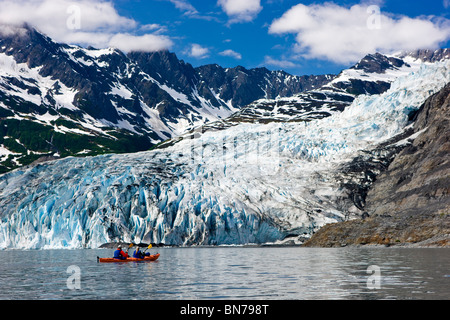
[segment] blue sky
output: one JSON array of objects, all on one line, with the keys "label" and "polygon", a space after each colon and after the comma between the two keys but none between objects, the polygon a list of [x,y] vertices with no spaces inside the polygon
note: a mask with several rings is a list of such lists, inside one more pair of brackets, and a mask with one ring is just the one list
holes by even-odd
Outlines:
[{"label": "blue sky", "polygon": [[[264,66],[272,70],[282,69],[294,74],[312,74],[335,73],[352,64],[356,57],[362,57],[360,51],[350,57],[348,61],[341,59],[333,61],[319,53],[303,54],[305,50],[298,49],[297,32],[270,32],[270,28],[274,21],[280,18],[293,7],[300,4],[307,6],[315,4],[320,5],[326,1],[271,0],[256,1],[259,5],[254,7],[253,14],[250,7],[246,15],[232,14],[217,0],[142,0],[138,1],[114,0],[115,5],[120,14],[136,20],[142,25],[156,24],[162,27],[161,33],[169,36],[174,44],[169,48],[182,59],[196,66],[205,64],[214,63],[227,67],[242,65],[248,68]],[[397,22],[406,17],[418,20],[428,20],[443,29],[445,24],[447,36],[445,41],[429,43],[431,47],[449,47],[448,22],[450,9],[449,1],[435,0],[425,1],[421,0],[399,1],[395,0],[375,1],[360,1],[340,0],[333,3],[338,7],[349,9],[355,5],[377,5],[380,9],[379,15],[390,17]],[[416,42],[420,45],[423,41],[410,41],[413,49]],[[364,19],[370,19],[371,14],[366,12]],[[411,36],[414,37],[415,30],[411,27]],[[392,47],[393,52],[401,48]],[[385,50],[392,50],[389,45]],[[331,45],[329,51],[334,51]]]},{"label": "blue sky", "polygon": [[195,66],[213,63],[226,67],[241,65],[247,68],[264,67],[273,70],[281,69],[296,75],[336,73],[354,64],[366,54],[378,51],[388,53],[419,48],[450,47],[450,0],[412,0],[408,1],[386,0],[359,0],[309,1],[285,0],[75,0],[0,0],[0,24],[28,22],[58,41],[87,46],[101,47],[114,46],[126,52],[134,50],[151,51],[166,49],[176,53],[178,57]]}]

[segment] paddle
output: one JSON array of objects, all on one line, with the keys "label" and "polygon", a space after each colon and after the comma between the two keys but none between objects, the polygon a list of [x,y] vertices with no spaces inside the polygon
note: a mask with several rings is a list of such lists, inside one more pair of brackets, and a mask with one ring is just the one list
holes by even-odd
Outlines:
[{"label": "paddle", "polygon": [[144,251],[143,253],[145,253],[147,250],[152,248],[152,244],[150,244]]},{"label": "paddle", "polygon": [[130,245],[128,247],[127,251],[127,255],[130,255],[128,253],[130,248],[134,246],[134,243],[130,243]]}]

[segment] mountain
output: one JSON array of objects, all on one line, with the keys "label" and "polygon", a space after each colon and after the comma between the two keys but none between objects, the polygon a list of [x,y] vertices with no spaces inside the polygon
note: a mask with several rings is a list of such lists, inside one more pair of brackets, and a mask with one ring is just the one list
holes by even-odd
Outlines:
[{"label": "mountain", "polygon": [[450,49],[439,49],[437,50],[418,50],[410,52],[402,52],[392,55],[384,55],[380,53],[368,54],[351,68],[343,70],[338,76],[324,75],[329,81],[322,85],[313,85],[310,89],[294,95],[272,99],[267,98],[256,100],[237,111],[227,118],[205,124],[173,139],[168,140],[158,145],[158,147],[166,147],[186,138],[190,138],[195,134],[203,133],[210,130],[216,131],[225,129],[244,123],[299,122],[307,122],[328,117],[335,113],[340,113],[352,104],[358,96],[367,95],[381,94],[387,91],[395,80],[412,72],[417,72],[423,64],[429,64],[450,59]]},{"label": "mountain", "polygon": [[450,149],[449,139],[450,135],[450,82],[440,91],[428,99],[418,111],[414,124],[410,129],[410,135],[408,144],[394,158],[391,163],[382,170],[368,193],[364,210],[368,213],[366,219],[333,224],[324,227],[307,242],[307,246],[338,246],[371,244],[380,245],[394,245],[398,244],[419,245],[423,246],[434,245],[446,246],[450,245],[450,221],[448,217],[450,206],[450,191],[449,187],[450,175],[450,165],[448,157]]},{"label": "mountain", "polygon": [[386,92],[390,87],[393,81],[400,77],[416,71],[424,63],[432,63],[450,58],[450,49],[440,49],[435,51],[431,50],[420,50],[412,52],[401,52],[394,55],[384,55],[380,53],[370,54],[366,56],[354,66],[341,72],[338,76],[333,78],[322,86],[288,97],[279,97],[275,99],[263,99],[257,100],[235,113],[229,120],[252,122],[289,121],[308,121],[330,116],[334,112],[340,112],[352,103],[357,96],[365,94],[380,94]]},{"label": "mountain", "polygon": [[175,137],[195,127],[227,117],[255,99],[290,95],[329,82],[330,76],[293,76],[283,72],[273,72],[263,68],[248,70],[242,67],[225,69],[215,65],[196,68],[178,59],[174,53],[164,51],[151,53],[131,52],[127,54],[111,48],[106,49],[84,48],[57,43],[26,24],[13,34],[0,35],[0,173],[32,162],[40,158],[49,159],[57,157],[76,156],[143,151],[169,138]]},{"label": "mountain", "polygon": [[[367,215],[377,177],[385,170],[402,150],[407,154],[415,150],[410,141],[417,139],[423,131],[419,128],[410,130],[418,120],[425,127],[432,124],[416,116],[428,98],[442,89],[450,82],[450,60],[424,62],[413,71],[389,82],[389,89],[379,94],[346,95],[355,97],[344,109],[330,112],[328,116],[302,121],[243,122],[216,130],[197,131],[162,148],[131,154],[113,154],[79,158],[66,158],[15,170],[0,176],[0,248],[64,248],[95,247],[106,242],[124,241],[186,245],[207,245],[261,243],[291,240],[298,243],[308,239],[328,224],[350,220],[360,221]],[[399,185],[428,179],[421,174],[416,179],[399,174]],[[362,76],[356,68],[340,74],[342,80],[347,74]],[[329,84],[329,91],[340,92],[344,89]],[[439,155],[446,150],[439,150],[437,140],[433,147]],[[425,162],[437,169],[440,163]],[[392,77],[387,70],[382,78]],[[394,72],[400,72],[402,67],[395,66]],[[396,201],[397,194],[392,194],[392,202]]]}]

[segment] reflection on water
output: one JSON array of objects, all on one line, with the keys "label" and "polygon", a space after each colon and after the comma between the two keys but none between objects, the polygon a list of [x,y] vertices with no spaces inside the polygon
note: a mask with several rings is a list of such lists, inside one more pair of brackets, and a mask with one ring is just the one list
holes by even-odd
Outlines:
[{"label": "reflection on water", "polygon": [[[101,264],[96,261],[97,256],[112,256],[112,250],[60,250],[38,251],[0,251],[0,299],[177,299],[256,299],[260,300],[317,299],[450,299],[450,249],[362,248],[323,249],[307,248],[280,248],[260,247],[256,248],[222,247],[218,248],[166,248],[156,249],[162,254],[158,262]],[[67,271],[70,266],[79,266],[80,290],[70,290],[67,285],[68,278],[73,274]]]}]

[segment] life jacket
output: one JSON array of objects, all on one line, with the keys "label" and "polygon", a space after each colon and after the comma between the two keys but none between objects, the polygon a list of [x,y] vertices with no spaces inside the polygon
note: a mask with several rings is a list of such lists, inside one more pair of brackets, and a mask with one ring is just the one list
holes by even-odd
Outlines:
[{"label": "life jacket", "polygon": [[114,256],[112,256],[116,259],[120,259],[123,260],[127,258],[128,255],[121,250],[117,249],[114,253]]},{"label": "life jacket", "polygon": [[134,259],[135,258],[142,259],[144,256],[140,250],[139,253],[136,249],[133,254]]}]

